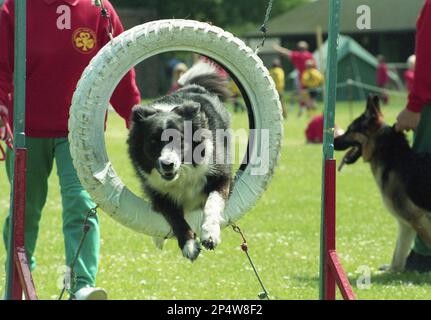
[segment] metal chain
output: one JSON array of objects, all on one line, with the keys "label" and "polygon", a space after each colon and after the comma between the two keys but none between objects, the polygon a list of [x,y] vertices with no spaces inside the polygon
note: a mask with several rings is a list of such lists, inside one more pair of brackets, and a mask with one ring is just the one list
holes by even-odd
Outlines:
[{"label": "metal chain", "polygon": [[110,38],[111,41],[113,38],[114,30],[112,20],[110,15],[103,2],[103,0],[94,0],[94,5],[98,7],[101,7],[101,13],[102,17],[108,20],[109,26],[107,30],[106,29],[109,38]]},{"label": "metal chain", "polygon": [[234,232],[239,233],[242,239],[241,250],[245,252],[246,255],[260,285],[263,291],[263,292],[259,293],[258,297],[263,300],[264,299],[270,300],[268,291],[267,291],[259,274],[248,251],[248,246],[247,241],[242,231],[238,225],[232,224],[232,229],[233,227]]},{"label": "metal chain", "polygon": [[273,5],[273,1],[275,0],[269,0],[267,7],[265,16],[264,21],[259,30],[263,33],[262,41],[260,45],[257,46],[255,53],[257,54],[260,50],[260,49],[264,47],[265,42],[267,35],[267,26],[266,28],[267,23],[269,20]]},{"label": "metal chain", "polygon": [[[92,209],[87,212],[86,217],[83,224],[83,233],[79,245],[77,249],[70,265],[69,270],[67,270],[69,276],[68,278],[66,273],[65,277],[64,284],[58,300],[62,300],[64,294],[66,290],[73,294],[69,291],[75,286],[76,282],[76,277],[74,272],[74,268],[77,261],[79,257],[80,252],[85,241],[87,235],[90,229],[88,222],[91,217],[95,217],[97,215],[97,211],[98,205]],[[70,283],[65,279],[70,279]]]}]

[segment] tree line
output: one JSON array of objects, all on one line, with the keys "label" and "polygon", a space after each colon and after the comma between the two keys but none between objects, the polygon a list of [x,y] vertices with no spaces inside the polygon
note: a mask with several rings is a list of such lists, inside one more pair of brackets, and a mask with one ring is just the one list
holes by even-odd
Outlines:
[{"label": "tree line", "polygon": [[[182,1],[176,0],[110,0],[113,5],[119,7],[142,8],[154,10],[157,19],[178,18],[192,19],[209,22],[223,28],[230,28],[240,33],[254,28],[262,23],[264,19],[267,6],[269,1],[267,0],[186,0]],[[301,3],[308,0],[274,0],[271,16],[273,17],[284,12]]]}]

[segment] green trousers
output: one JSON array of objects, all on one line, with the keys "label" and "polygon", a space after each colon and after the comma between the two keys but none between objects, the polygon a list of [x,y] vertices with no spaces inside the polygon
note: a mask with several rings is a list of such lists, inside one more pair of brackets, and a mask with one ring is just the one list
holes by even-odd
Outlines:
[{"label": "green trousers", "polygon": [[[420,123],[415,133],[413,148],[416,152],[426,152],[431,153],[431,106],[426,106],[423,110],[421,114],[421,118]],[[422,255],[431,256],[431,249],[424,243],[420,237],[416,237],[413,248],[414,251]]]},{"label": "green trousers", "polygon": [[[32,271],[36,266],[34,254],[42,211],[47,198],[48,186],[48,180],[55,160],[61,193],[64,242],[65,246],[66,265],[69,267],[79,245],[83,232],[83,225],[87,212],[95,206],[88,193],[83,189],[73,166],[67,138],[36,138],[26,137],[26,146],[28,151],[26,176],[27,180],[25,230],[25,244]],[[99,228],[97,216],[89,219],[90,230],[87,235],[74,269],[76,280],[75,286],[71,289],[72,293],[86,286],[94,287],[98,268],[99,252]],[[12,177],[13,152],[8,149],[6,166],[9,182]],[[10,219],[8,215],[4,224],[3,233],[4,243],[8,244],[9,226]]]}]

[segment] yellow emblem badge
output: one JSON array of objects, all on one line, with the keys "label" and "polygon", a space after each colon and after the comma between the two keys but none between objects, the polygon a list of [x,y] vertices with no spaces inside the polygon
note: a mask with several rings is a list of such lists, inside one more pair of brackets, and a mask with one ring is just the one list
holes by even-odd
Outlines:
[{"label": "yellow emblem badge", "polygon": [[97,38],[96,33],[92,30],[88,28],[78,28],[73,34],[72,39],[74,47],[80,52],[86,54],[91,53],[96,47]]}]

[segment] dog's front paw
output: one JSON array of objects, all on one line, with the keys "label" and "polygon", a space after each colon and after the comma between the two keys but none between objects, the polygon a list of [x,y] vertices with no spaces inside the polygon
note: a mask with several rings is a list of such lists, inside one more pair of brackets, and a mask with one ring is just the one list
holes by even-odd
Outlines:
[{"label": "dog's front paw", "polygon": [[210,225],[203,225],[202,227],[201,240],[202,245],[208,250],[214,250],[217,245],[220,244],[221,240],[221,235],[220,226],[217,224],[212,224]]},{"label": "dog's front paw", "polygon": [[193,262],[198,256],[201,250],[201,248],[199,242],[195,239],[188,239],[182,248],[182,250],[183,256],[187,258]]}]

